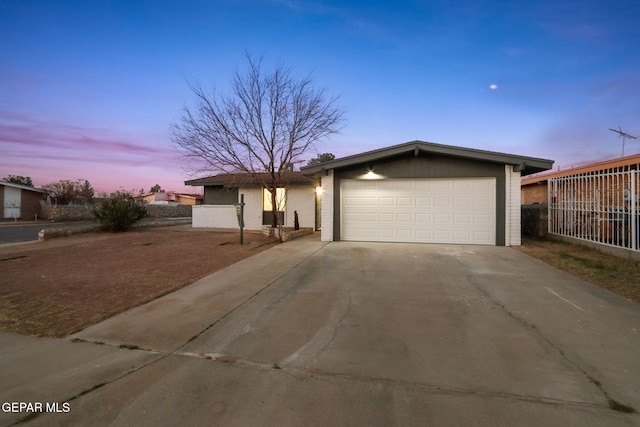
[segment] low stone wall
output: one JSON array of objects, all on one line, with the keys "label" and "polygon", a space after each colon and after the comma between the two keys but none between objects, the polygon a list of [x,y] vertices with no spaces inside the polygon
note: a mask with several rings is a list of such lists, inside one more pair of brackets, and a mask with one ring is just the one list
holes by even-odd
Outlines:
[{"label": "low stone wall", "polygon": [[192,217],[192,209],[193,205],[146,205],[147,213],[147,217],[152,218],[163,218],[186,217]]},{"label": "low stone wall", "polygon": [[[41,210],[42,214],[42,218],[51,220],[53,222],[94,221],[95,219],[93,213],[94,205],[56,205],[42,204]],[[152,218],[192,217],[192,205],[146,205],[147,217]]]},{"label": "low stone wall", "polygon": [[548,223],[548,204],[534,204],[530,205],[521,205],[521,232],[523,237],[531,237],[535,238],[544,237],[547,235]]},{"label": "low stone wall", "polygon": [[93,206],[91,205],[68,205],[42,204],[42,215],[44,219],[52,220],[50,222],[62,222],[85,221],[91,221],[95,219],[92,212]]},{"label": "low stone wall", "polygon": [[[300,228],[299,230],[295,230],[288,228],[282,228],[282,241],[284,242],[296,239],[313,233],[314,232],[313,228],[309,227],[310,228]],[[273,228],[269,226],[263,226],[262,230],[265,235],[270,237],[272,236],[279,237],[280,233],[278,228]]]},{"label": "low stone wall", "polygon": [[[53,238],[62,237],[66,237],[75,234],[94,232],[99,232],[103,230],[102,226],[99,224],[61,224],[59,227],[42,229],[39,233],[38,240],[42,242]],[[191,219],[187,218],[177,219],[160,219],[146,218],[133,224],[131,228],[133,230],[142,228],[171,226],[191,224]]]}]

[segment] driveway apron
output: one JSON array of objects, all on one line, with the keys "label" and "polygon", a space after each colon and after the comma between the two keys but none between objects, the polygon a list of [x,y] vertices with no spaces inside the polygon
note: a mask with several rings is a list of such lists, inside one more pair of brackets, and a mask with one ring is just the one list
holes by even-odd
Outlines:
[{"label": "driveway apron", "polygon": [[154,359],[72,400],[69,414],[41,414],[29,421],[34,424],[111,425],[352,425],[638,425],[640,417],[632,408],[640,409],[640,309],[635,304],[505,247],[337,242],[327,244],[310,238],[283,244],[208,277],[191,286],[89,328],[73,336],[83,344],[102,343],[109,347],[128,346],[137,354],[154,354]]}]

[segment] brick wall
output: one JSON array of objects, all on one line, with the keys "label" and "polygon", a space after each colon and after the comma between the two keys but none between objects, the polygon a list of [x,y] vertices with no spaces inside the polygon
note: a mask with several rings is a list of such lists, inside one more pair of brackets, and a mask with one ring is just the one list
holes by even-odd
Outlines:
[{"label": "brick wall", "polygon": [[522,204],[527,205],[531,205],[535,203],[548,203],[547,181],[541,182],[527,185],[521,187],[521,192]]}]

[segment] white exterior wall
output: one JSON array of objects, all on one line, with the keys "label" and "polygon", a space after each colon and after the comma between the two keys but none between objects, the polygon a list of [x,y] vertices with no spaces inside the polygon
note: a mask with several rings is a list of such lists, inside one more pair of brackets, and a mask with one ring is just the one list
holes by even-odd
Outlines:
[{"label": "white exterior wall", "polygon": [[245,228],[248,230],[262,230],[262,211],[263,207],[262,188],[238,188],[239,199],[241,194],[244,194],[244,201],[245,205],[244,210],[244,218]]},{"label": "white exterior wall", "polygon": [[333,233],[334,203],[334,170],[329,170],[327,176],[321,176],[322,196],[322,204],[321,208],[322,212],[321,241],[333,241],[334,239]]},{"label": "white exterior wall", "polygon": [[[294,211],[298,211],[300,226],[313,228],[315,224],[315,188],[311,187],[288,188],[285,210],[285,227],[294,227]],[[205,205],[193,206],[192,227],[197,228],[231,228],[238,229],[235,207],[231,205]],[[244,221],[246,230],[262,230],[263,193],[261,188],[238,188],[238,204],[240,200],[240,195],[244,194]]]},{"label": "white exterior wall", "polygon": [[520,183],[521,173],[513,171],[513,166],[509,165],[505,165],[505,171],[506,175],[505,184],[505,246],[517,246],[521,245],[521,187]]},{"label": "white exterior wall", "polygon": [[315,227],[315,187],[291,187],[286,191],[285,226],[288,227],[293,227],[295,222],[295,216],[294,211],[297,211],[299,220],[299,224],[301,228]]},{"label": "white exterior wall", "polygon": [[192,209],[192,228],[232,228],[237,229],[239,228],[236,215],[235,207],[232,205],[195,205]]}]

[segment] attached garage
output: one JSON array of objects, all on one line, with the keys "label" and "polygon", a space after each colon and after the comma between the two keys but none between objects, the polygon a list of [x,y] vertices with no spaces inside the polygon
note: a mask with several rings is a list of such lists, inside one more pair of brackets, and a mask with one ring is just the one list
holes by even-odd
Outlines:
[{"label": "attached garage", "polygon": [[351,241],[436,243],[498,245],[520,245],[520,175],[551,169],[553,162],[548,160],[415,141],[405,144],[334,160],[302,169],[302,173],[315,179],[322,197],[322,239],[326,241],[346,240]]},{"label": "attached garage", "polygon": [[495,178],[463,179],[419,179],[363,180],[342,180],[341,185],[341,198],[342,240],[393,242],[482,244],[495,245]]}]

